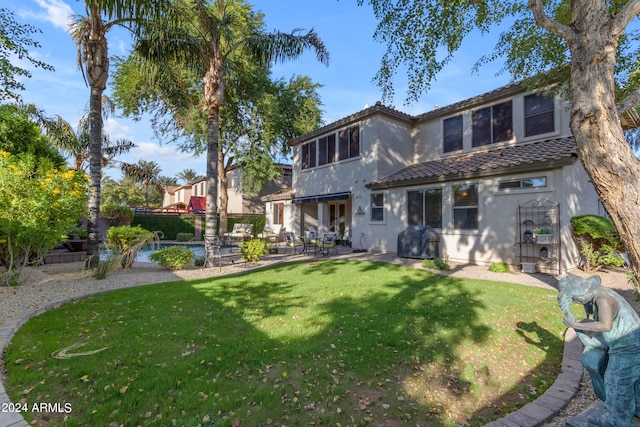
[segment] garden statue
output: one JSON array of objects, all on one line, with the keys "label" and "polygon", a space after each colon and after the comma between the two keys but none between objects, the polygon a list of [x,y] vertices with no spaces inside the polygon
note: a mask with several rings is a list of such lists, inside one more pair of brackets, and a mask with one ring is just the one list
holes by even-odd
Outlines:
[{"label": "garden statue", "polygon": [[[633,308],[616,292],[601,285],[600,276],[585,278],[570,274],[558,281],[558,303],[564,314],[563,324],[575,329],[584,346],[582,362],[590,375],[596,396],[604,402],[604,410],[589,416],[587,420],[589,426],[626,427],[634,425],[634,416],[640,416],[640,318]],[[586,312],[586,318],[580,321],[576,320],[569,307],[572,302],[583,304]]]}]

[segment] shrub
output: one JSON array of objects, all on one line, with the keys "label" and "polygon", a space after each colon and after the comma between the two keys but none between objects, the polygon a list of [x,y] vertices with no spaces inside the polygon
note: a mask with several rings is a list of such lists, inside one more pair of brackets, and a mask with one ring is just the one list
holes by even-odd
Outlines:
[{"label": "shrub", "polygon": [[134,216],[134,211],[128,207],[111,204],[105,204],[101,209],[101,214],[104,218],[108,219],[112,226],[119,226],[130,225]]},{"label": "shrub", "polygon": [[0,219],[0,265],[5,267],[4,274],[0,272],[0,279],[7,283],[16,283],[24,266],[38,263],[61,241],[66,239],[68,231],[86,214],[88,181],[84,174],[72,170],[60,171],[50,160],[37,158],[30,154],[13,155],[0,150]]},{"label": "shrub", "polygon": [[618,253],[625,251],[617,230],[612,221],[608,218],[595,215],[579,215],[571,218],[571,224],[574,236],[585,262],[583,268],[588,271],[596,270],[604,266],[610,266],[619,267],[623,265],[625,261]]},{"label": "shrub", "polygon": [[193,253],[192,249],[182,245],[174,245],[172,246],[165,246],[152,253],[149,257],[150,261],[158,262],[160,266],[166,269],[175,270],[184,268],[184,266],[193,263]]},{"label": "shrub", "polygon": [[492,272],[501,273],[506,273],[510,272],[510,268],[508,263],[506,262],[492,262],[489,267],[488,270]]},{"label": "shrub", "polygon": [[[143,228],[149,230],[160,230],[166,238],[173,238],[179,233],[190,233],[195,235],[195,220],[193,216],[179,215],[181,216],[166,216],[154,215],[136,214],[133,219],[131,225],[135,226],[139,225]],[[203,220],[202,224],[203,230],[205,225]]]},{"label": "shrub", "polygon": [[266,254],[266,245],[264,241],[259,239],[254,239],[249,241],[242,244],[239,251],[247,262],[256,262],[262,257]]},{"label": "shrub", "polygon": [[435,269],[443,271],[446,271],[450,269],[450,267],[448,263],[448,258],[444,259],[440,258],[436,258],[432,260],[431,259],[427,259],[423,260],[422,265],[422,267],[427,268]]},{"label": "shrub", "polygon": [[107,233],[107,245],[113,252],[119,260],[119,264],[126,269],[130,268],[135,260],[137,253],[144,247],[158,240],[159,233],[146,230],[139,226],[134,227],[128,226],[120,226],[116,227],[110,227]]},{"label": "shrub", "polygon": [[194,238],[194,233],[190,233],[178,232],[176,236],[176,241],[181,242],[189,242],[194,241],[195,237]]}]

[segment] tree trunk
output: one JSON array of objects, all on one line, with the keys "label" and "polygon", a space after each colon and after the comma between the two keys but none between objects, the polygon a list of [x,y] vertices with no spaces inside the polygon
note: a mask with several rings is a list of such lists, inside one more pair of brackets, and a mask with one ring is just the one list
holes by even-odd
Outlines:
[{"label": "tree trunk", "polygon": [[604,207],[619,231],[621,239],[629,256],[636,279],[640,277],[640,187],[640,160],[636,158],[624,136],[616,106],[614,72],[616,57],[617,37],[609,26],[601,24],[608,18],[607,2],[595,2],[600,4],[602,8],[573,5],[572,26],[578,35],[569,41],[572,60],[572,97],[571,128],[576,141],[579,158],[593,183]]},{"label": "tree trunk", "polygon": [[86,78],[91,89],[89,114],[90,126],[89,132],[90,144],[90,174],[91,186],[88,207],[88,219],[87,229],[88,233],[87,252],[91,266],[96,266],[99,262],[99,229],[102,165],[102,138],[103,130],[102,107],[102,95],[106,87],[109,65],[107,40],[104,27],[97,7],[94,3],[91,7],[90,22],[90,31],[86,33],[87,37],[80,41],[84,46],[84,56],[83,61],[86,68]]},{"label": "tree trunk", "polygon": [[227,171],[224,166],[224,160],[223,155],[219,153],[218,163],[219,171],[220,193],[220,205],[219,209],[220,227],[220,232],[222,233],[227,232],[228,228],[228,180]]},{"label": "tree trunk", "polygon": [[207,188],[205,218],[205,236],[208,237],[217,235],[216,228],[217,213],[218,211],[217,202],[218,198],[217,183],[218,179],[219,135],[219,105],[210,105],[208,111],[207,142],[207,159],[206,178]]}]

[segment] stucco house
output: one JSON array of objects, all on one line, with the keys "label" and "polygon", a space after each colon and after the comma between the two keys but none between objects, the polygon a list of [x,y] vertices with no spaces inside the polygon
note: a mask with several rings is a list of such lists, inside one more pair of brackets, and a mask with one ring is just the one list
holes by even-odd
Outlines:
[{"label": "stucco house", "polygon": [[[234,168],[228,172],[228,215],[233,216],[239,216],[247,214],[260,214],[265,213],[265,205],[261,197],[277,192],[290,190],[292,178],[291,165],[281,165],[283,172],[281,177],[270,182],[256,195],[248,195],[243,190],[241,176],[242,172],[241,168]],[[204,210],[201,199],[206,198],[207,190],[206,177],[203,176],[182,186],[167,186],[164,193],[163,206],[164,211],[180,210],[185,211],[192,209],[199,211]]]},{"label": "stucco house", "polygon": [[[575,144],[569,126],[569,111],[565,102],[552,94],[528,92],[520,83],[513,83],[490,92],[415,116],[409,115],[379,103],[289,142],[293,149],[293,230],[301,234],[312,227],[322,232],[346,230],[355,249],[397,252],[399,234],[410,227],[428,225],[438,232],[440,255],[456,262],[487,264],[496,261],[507,261],[517,269],[527,262],[547,258],[548,272],[559,273],[577,267],[579,255],[572,238],[569,219],[576,214],[605,214],[594,189],[576,154]],[[558,232],[552,242],[544,247],[524,235],[535,225],[548,225]],[[527,217],[531,212],[537,217],[532,220]]]}]

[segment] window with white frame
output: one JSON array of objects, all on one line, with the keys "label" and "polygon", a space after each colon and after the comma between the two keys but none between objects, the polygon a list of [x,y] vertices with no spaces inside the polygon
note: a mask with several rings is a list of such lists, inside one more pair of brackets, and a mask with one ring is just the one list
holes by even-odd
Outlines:
[{"label": "window with white frame", "polygon": [[371,201],[370,205],[371,209],[370,215],[370,220],[373,222],[384,222],[384,197],[383,193],[371,193]]},{"label": "window with white frame", "polygon": [[442,188],[432,188],[428,189],[412,190],[407,192],[408,226],[421,225],[428,225],[434,228],[442,228]]},{"label": "window with white frame", "polygon": [[461,185],[454,185],[452,189],[454,201],[453,205],[454,225],[454,229],[461,229],[476,230],[479,228],[478,219],[478,184],[465,184]]}]

